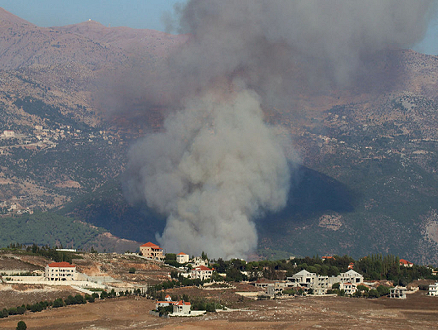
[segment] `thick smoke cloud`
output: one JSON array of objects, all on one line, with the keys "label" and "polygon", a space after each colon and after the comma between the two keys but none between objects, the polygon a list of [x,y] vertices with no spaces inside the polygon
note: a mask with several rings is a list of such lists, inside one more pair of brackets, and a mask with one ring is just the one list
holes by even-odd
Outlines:
[{"label": "thick smoke cloud", "polygon": [[257,235],[253,219],[265,210],[278,210],[286,204],[290,176],[288,158],[284,147],[285,143],[275,132],[275,128],[264,124],[262,109],[274,107],[289,108],[291,96],[307,89],[322,89],[332,86],[345,86],[354,82],[358,75],[370,69],[368,64],[374,55],[388,49],[409,48],[422,39],[435,7],[435,1],[381,0],[356,1],[346,0],[319,1],[315,0],[292,1],[288,0],[194,0],[176,8],[176,25],[179,33],[189,33],[189,40],[170,55],[158,70],[146,73],[143,78],[149,82],[144,91],[148,104],[160,104],[177,110],[165,120],[163,132],[149,135],[132,147],[129,154],[127,190],[132,200],[144,199],[152,207],[168,216],[166,228],[158,240],[169,250],[198,254],[203,250],[213,257],[244,257],[257,246]]},{"label": "thick smoke cloud", "polygon": [[184,108],[165,120],[165,132],[151,135],[140,141],[131,149],[130,159],[135,175],[131,177],[130,187],[137,189],[136,196],[143,196],[150,206],[169,216],[165,230],[159,241],[167,248],[173,251],[183,250],[189,253],[199,253],[206,250],[212,257],[242,257],[255,248],[257,243],[257,234],[251,217],[256,215],[263,209],[277,210],[285,205],[289,184],[289,173],[287,161],[280,141],[272,128],[264,124],[258,96],[249,90],[242,89],[223,94],[223,91],[208,92],[200,97],[187,100]]}]

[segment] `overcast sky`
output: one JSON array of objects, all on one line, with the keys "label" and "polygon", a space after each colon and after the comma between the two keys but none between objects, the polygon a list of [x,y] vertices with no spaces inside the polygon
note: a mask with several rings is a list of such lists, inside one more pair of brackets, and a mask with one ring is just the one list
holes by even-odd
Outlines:
[{"label": "overcast sky", "polygon": [[[56,26],[60,26],[78,23],[91,19],[99,22],[107,26],[125,26],[133,28],[146,29],[151,29],[165,31],[165,26],[161,18],[165,12],[171,12],[175,3],[182,3],[187,2],[184,0],[0,0],[0,7],[32,23],[42,27]],[[438,55],[438,18],[432,22],[426,37],[423,42],[416,46],[414,49],[427,54]]]}]

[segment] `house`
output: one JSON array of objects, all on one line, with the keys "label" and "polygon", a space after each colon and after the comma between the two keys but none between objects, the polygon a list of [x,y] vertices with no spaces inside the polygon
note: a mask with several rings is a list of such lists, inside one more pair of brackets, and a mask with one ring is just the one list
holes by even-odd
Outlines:
[{"label": "house", "polygon": [[400,259],[399,262],[400,262],[400,266],[407,267],[413,267],[413,263],[410,262],[404,259]]},{"label": "house", "polygon": [[190,274],[192,279],[197,279],[206,280],[211,278],[212,276],[213,270],[205,266],[201,265],[202,266],[198,266],[192,269],[191,274]]},{"label": "house", "polygon": [[174,304],[177,302],[172,301],[171,297],[170,295],[166,295],[164,301],[156,301],[156,309],[157,311],[159,307],[166,307]]},{"label": "house", "polygon": [[189,255],[185,253],[181,252],[179,253],[178,253],[176,257],[176,261],[181,264],[184,264],[189,262]]},{"label": "house", "polygon": [[331,260],[335,260],[336,259],[332,256],[322,256],[321,260],[322,258],[322,261],[333,259]]},{"label": "house", "polygon": [[76,268],[77,267],[67,262],[55,262],[48,264],[45,268],[45,273],[44,275],[47,280],[52,281],[60,281],[75,280],[77,276]]},{"label": "house", "polygon": [[348,282],[344,282],[346,283],[340,283],[339,289],[344,291],[346,295],[353,295],[357,290],[357,285],[354,283]]},{"label": "house", "polygon": [[190,302],[186,302],[182,300],[181,301],[175,302],[173,305],[173,314],[180,315],[185,315],[190,314],[191,310],[191,304]]},{"label": "house", "polygon": [[338,282],[345,283],[347,282],[359,284],[357,283],[363,283],[363,275],[360,274],[353,270],[348,270],[347,272],[343,273],[341,273],[338,277],[340,281]]},{"label": "house", "polygon": [[286,287],[286,283],[285,282],[281,282],[277,281],[273,283],[269,283],[266,287],[266,294],[272,297],[279,294],[281,295],[282,294],[285,287]]},{"label": "house", "polygon": [[157,245],[151,242],[148,242],[140,246],[140,253],[145,257],[153,259],[162,261],[165,257],[164,256],[163,249],[161,248]]},{"label": "house", "polygon": [[428,294],[430,296],[438,296],[438,281],[437,283],[429,285],[429,289]]},{"label": "house", "polygon": [[301,271],[295,274],[291,277],[287,277],[287,280],[292,284],[288,286],[296,287],[300,286],[298,287],[312,288],[314,283],[315,283],[317,277],[316,273],[311,273],[305,270],[301,270]]},{"label": "house", "polygon": [[195,267],[200,266],[207,266],[208,264],[208,260],[206,260],[200,257],[196,257],[191,260],[190,259],[190,263]]},{"label": "house", "polygon": [[389,297],[392,298],[402,299],[406,299],[406,294],[407,288],[405,287],[401,287],[397,286],[395,287],[390,289],[390,293]]}]

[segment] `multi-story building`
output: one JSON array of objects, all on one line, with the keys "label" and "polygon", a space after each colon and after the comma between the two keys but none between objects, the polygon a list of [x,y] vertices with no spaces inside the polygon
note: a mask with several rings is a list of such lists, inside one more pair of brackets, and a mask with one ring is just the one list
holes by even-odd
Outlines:
[{"label": "multi-story building", "polygon": [[390,289],[390,293],[389,297],[391,298],[402,299],[406,299],[406,294],[407,288],[405,287],[401,287],[397,286],[395,287]]},{"label": "multi-story building", "polygon": [[164,257],[163,249],[161,248],[157,245],[151,242],[148,242],[140,246],[140,253],[145,257],[150,258],[156,260],[160,260],[160,261],[164,260],[165,256]]},{"label": "multi-story building", "polygon": [[357,290],[357,286],[355,283],[347,282],[342,282],[344,283],[340,283],[340,287],[339,288],[340,290],[344,290],[345,295],[353,295]]},{"label": "multi-story building", "polygon": [[363,275],[360,274],[353,270],[348,270],[348,271],[337,276],[340,279],[339,282],[344,283],[348,282],[357,284],[359,283],[363,283]]},{"label": "multi-story building", "polygon": [[201,265],[202,266],[198,266],[192,269],[191,274],[190,274],[192,279],[197,279],[206,280],[211,278],[212,276],[213,270],[205,266]]},{"label": "multi-story building", "polygon": [[438,296],[438,281],[437,283],[429,285],[429,288],[428,295],[433,296]]},{"label": "multi-story building", "polygon": [[305,270],[301,270],[301,271],[295,274],[291,277],[287,277],[288,284],[286,285],[289,287],[300,287],[306,290],[312,289],[315,294],[325,294],[329,288],[330,290],[333,284],[338,283],[347,283],[354,284],[355,288],[359,283],[363,283],[363,276],[360,274],[352,270],[350,270],[337,276],[322,276],[315,273],[311,273]]},{"label": "multi-story building", "polygon": [[77,276],[76,268],[77,267],[67,262],[55,262],[48,264],[45,268],[45,278],[50,281],[58,281],[75,280]]}]

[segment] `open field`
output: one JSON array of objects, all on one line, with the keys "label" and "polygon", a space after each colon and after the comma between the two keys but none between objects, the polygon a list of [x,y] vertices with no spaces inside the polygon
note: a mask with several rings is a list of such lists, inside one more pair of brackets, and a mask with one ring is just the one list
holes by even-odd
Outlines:
[{"label": "open field", "polygon": [[0,320],[0,329],[15,329],[19,320],[24,320],[30,329],[63,329],[67,330],[90,329],[214,329],[311,329],[319,328],[324,329],[354,328],[363,329],[435,329],[438,321],[438,298],[424,296],[424,291],[409,296],[407,300],[397,300],[385,298],[373,299],[360,299],[340,297],[307,297],[284,300],[258,301],[245,301],[246,307],[238,311],[212,313],[196,318],[174,318],[166,319],[153,316],[148,313],[154,306],[154,301],[143,298],[126,298],[109,299],[85,305],[77,305],[18,316],[12,316]]}]

